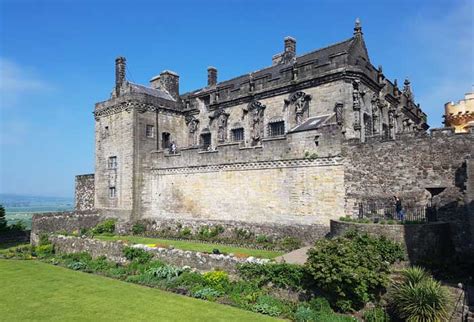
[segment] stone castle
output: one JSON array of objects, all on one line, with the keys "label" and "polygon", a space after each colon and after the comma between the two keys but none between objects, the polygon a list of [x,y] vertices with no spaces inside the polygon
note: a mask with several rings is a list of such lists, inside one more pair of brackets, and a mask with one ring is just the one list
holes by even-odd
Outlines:
[{"label": "stone castle", "polygon": [[272,57],[272,66],[219,83],[217,68],[208,67],[206,88],[182,94],[179,90],[179,76],[175,72],[165,71],[151,79],[149,86],[130,83],[126,77],[126,60],[122,56],[116,59],[114,88],[110,99],[96,104],[94,112],[95,122],[96,164],[95,174],[76,177],[76,210],[95,209],[102,214],[126,221],[145,219],[174,219],[235,221],[259,224],[270,223],[329,226],[329,220],[356,213],[358,203],[367,198],[387,198],[397,194],[415,204],[425,204],[430,196],[426,189],[440,187],[445,205],[472,200],[474,193],[472,155],[474,137],[472,132],[457,136],[451,129],[432,130],[429,135],[426,115],[415,101],[410,82],[405,80],[402,88],[385,76],[381,66],[377,68],[371,63],[360,23],[356,21],[352,38],[302,55],[297,55],[295,38],[287,37],[284,41],[284,51]]}]

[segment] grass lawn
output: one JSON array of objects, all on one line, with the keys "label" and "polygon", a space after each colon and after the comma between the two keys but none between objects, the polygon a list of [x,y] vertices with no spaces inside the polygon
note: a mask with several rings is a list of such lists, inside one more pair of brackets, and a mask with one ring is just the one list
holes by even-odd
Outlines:
[{"label": "grass lawn", "polygon": [[153,238],[134,236],[94,236],[94,238],[109,241],[121,240],[134,244],[157,244],[162,247],[167,247],[171,245],[178,249],[185,250],[211,253],[213,249],[219,249],[220,252],[225,253],[232,253],[238,256],[250,256],[262,258],[274,258],[283,254],[285,252],[266,250],[262,250],[239,247],[228,246],[220,244],[204,243],[190,241],[176,240],[172,240]]},{"label": "grass lawn", "polygon": [[0,260],[0,321],[9,321],[40,320],[63,321],[240,321],[270,321],[276,319],[224,305],[200,300],[95,275],[78,272],[32,260],[27,261],[17,260]]}]

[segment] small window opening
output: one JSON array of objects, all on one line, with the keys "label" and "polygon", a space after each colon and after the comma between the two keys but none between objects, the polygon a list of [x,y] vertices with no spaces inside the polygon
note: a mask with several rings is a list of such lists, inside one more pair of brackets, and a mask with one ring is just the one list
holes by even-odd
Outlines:
[{"label": "small window opening", "polygon": [[278,122],[274,122],[269,124],[269,136],[273,137],[277,136],[281,136],[285,134],[285,128],[284,121],[280,121]]},{"label": "small window opening", "polygon": [[211,147],[211,134],[209,133],[204,133],[206,134],[201,134],[201,146],[203,150],[209,150]]},{"label": "small window opening", "polygon": [[154,126],[152,125],[146,125],[146,137],[150,138],[154,138],[155,134]]},{"label": "small window opening", "polygon": [[108,163],[108,169],[116,169],[117,167],[117,157],[115,156],[111,156],[110,158],[109,156]]},{"label": "small window opening", "polygon": [[316,147],[320,146],[319,145],[319,142],[320,136],[318,135],[314,137],[314,142]]},{"label": "small window opening", "polygon": [[244,129],[242,128],[238,128],[236,129],[232,129],[232,141],[236,142],[243,141],[244,139]]},{"label": "small window opening", "polygon": [[167,132],[163,132],[162,135],[162,149],[169,149],[171,143],[170,141],[171,137],[170,133]]},{"label": "small window opening", "polygon": [[109,197],[111,198],[115,198],[116,196],[116,188],[114,187],[109,187]]}]

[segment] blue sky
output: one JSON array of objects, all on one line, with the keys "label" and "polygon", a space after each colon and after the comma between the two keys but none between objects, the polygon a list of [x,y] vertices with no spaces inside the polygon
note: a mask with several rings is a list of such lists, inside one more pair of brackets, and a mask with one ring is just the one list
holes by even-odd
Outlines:
[{"label": "blue sky", "polygon": [[301,54],[351,37],[355,18],[360,17],[371,61],[376,66],[382,64],[387,77],[399,79],[399,85],[407,75],[412,82],[416,99],[428,115],[431,127],[441,127],[444,102],[461,99],[474,83],[473,70],[473,2],[468,0],[394,1],[182,1],[10,1],[0,0],[0,193],[34,194],[48,196],[73,196],[74,175],[94,172],[94,121],[92,113],[95,102],[107,99],[114,83],[114,58],[119,55],[127,56],[128,78],[135,82],[147,84],[150,78],[166,68],[179,73],[181,92],[203,87],[207,80],[206,69],[209,64],[218,68],[220,81],[271,65],[271,56],[281,51],[284,37],[290,35],[297,39],[297,52]]}]

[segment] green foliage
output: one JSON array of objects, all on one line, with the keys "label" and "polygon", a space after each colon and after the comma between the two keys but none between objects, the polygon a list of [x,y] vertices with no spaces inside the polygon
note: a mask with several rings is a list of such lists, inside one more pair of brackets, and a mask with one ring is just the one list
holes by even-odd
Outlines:
[{"label": "green foliage", "polygon": [[259,243],[265,243],[269,242],[269,240],[268,236],[264,235],[258,235],[256,238],[256,242]]},{"label": "green foliage", "polygon": [[139,262],[137,263],[143,264],[148,262],[152,259],[153,255],[150,253],[144,250],[139,248],[129,247],[125,247],[123,251],[123,253],[127,260],[134,261]]},{"label": "green foliage", "polygon": [[[135,223],[132,227],[132,234],[135,235],[140,235],[144,234],[146,230],[146,226],[144,224],[140,223]],[[115,231],[115,228],[114,229]]]},{"label": "green foliage", "polygon": [[67,265],[68,268],[75,270],[85,270],[87,268],[87,264],[83,262],[77,261],[78,262],[73,262]]},{"label": "green foliage", "polygon": [[49,234],[46,234],[44,233],[40,235],[39,239],[39,243],[37,243],[41,246],[44,245],[48,245],[52,243],[49,240]]},{"label": "green foliage", "polygon": [[208,285],[215,289],[219,291],[222,291],[228,288],[230,282],[228,274],[224,271],[223,271],[215,270],[217,271],[213,271],[207,272],[203,275],[204,279]]},{"label": "green foliage", "polygon": [[428,321],[428,322],[443,321],[447,320],[448,314],[448,309],[451,303],[448,291],[441,284],[426,273],[423,275],[419,268],[413,268],[404,272],[402,281],[394,284],[393,288],[389,291],[389,302],[394,311],[399,318],[409,322]]},{"label": "green foliage", "polygon": [[0,258],[11,259],[17,259],[28,260],[33,258],[32,253],[33,255],[33,249],[31,245],[27,244],[23,245],[21,245],[12,247],[2,250],[0,250]]},{"label": "green foliage", "polygon": [[287,236],[288,237],[284,237],[279,243],[280,248],[289,251],[294,250],[302,247],[302,242],[296,238]]},{"label": "green foliage", "polygon": [[217,226],[208,227],[210,226],[204,226],[200,228],[198,234],[198,238],[203,239],[205,239],[214,238],[225,231],[224,227],[220,225],[215,225]]},{"label": "green foliage", "polygon": [[198,290],[192,293],[193,297],[207,300],[212,301],[213,301],[222,294],[218,291],[210,287],[205,287]]},{"label": "green foliage", "polygon": [[158,279],[166,279],[170,280],[170,279],[178,277],[179,275],[188,270],[189,269],[168,265],[165,265],[157,267],[151,268],[146,271],[146,274],[152,275]]},{"label": "green foliage", "polygon": [[233,231],[233,233],[236,239],[239,240],[248,240],[252,238],[254,234],[250,231],[245,229],[239,228],[235,228]]},{"label": "green foliage", "polygon": [[185,228],[180,229],[179,233],[180,237],[181,237],[185,238],[190,236],[192,235],[192,231],[191,228],[187,227],[183,227]]},{"label": "green foliage", "polygon": [[0,204],[0,231],[8,229],[7,228],[6,214],[4,206]]},{"label": "green foliage", "polygon": [[25,231],[26,229],[26,225],[24,221],[22,220],[20,220],[16,222],[8,227],[11,231]]},{"label": "green foliage", "polygon": [[269,295],[262,295],[257,298],[256,303],[251,306],[251,310],[255,312],[272,316],[288,315],[292,315],[292,307],[286,302]]},{"label": "green foliage", "polygon": [[207,283],[202,274],[194,272],[191,272],[186,270],[176,278],[171,280],[167,281],[166,287],[170,289],[183,288],[190,290],[191,289],[196,289],[203,288]]},{"label": "green foliage", "polygon": [[101,234],[108,233],[113,234],[115,231],[116,220],[114,219],[108,219],[100,223],[93,228],[91,229],[92,233],[97,234]]},{"label": "green foliage", "polygon": [[373,300],[388,284],[389,265],[395,261],[403,258],[403,251],[400,245],[381,237],[374,237],[352,231],[341,237],[330,240],[324,239],[317,241],[314,248],[309,251],[309,255],[306,265],[307,270],[314,280],[316,286],[328,294],[333,305],[340,311],[349,311],[363,307],[366,302]]},{"label": "green foliage", "polygon": [[52,256],[54,253],[54,246],[50,244],[45,244],[47,245],[42,245],[35,247],[35,252],[36,256],[40,258],[44,258]]},{"label": "green foliage", "polygon": [[389,322],[390,318],[386,311],[383,308],[377,307],[368,310],[364,312],[363,317],[365,322]]},{"label": "green foliage", "polygon": [[271,282],[275,286],[283,288],[288,288],[301,289],[303,285],[303,281],[305,276],[305,271],[304,267],[298,265],[282,263],[283,264],[264,264],[264,265],[252,263],[246,263],[238,266],[239,275],[242,279],[254,281],[258,286],[263,286]]}]

